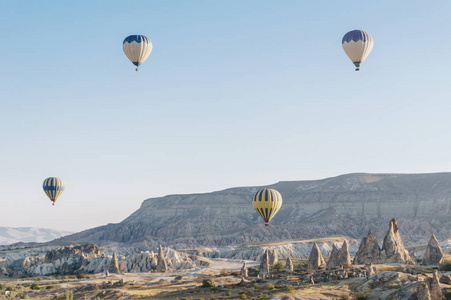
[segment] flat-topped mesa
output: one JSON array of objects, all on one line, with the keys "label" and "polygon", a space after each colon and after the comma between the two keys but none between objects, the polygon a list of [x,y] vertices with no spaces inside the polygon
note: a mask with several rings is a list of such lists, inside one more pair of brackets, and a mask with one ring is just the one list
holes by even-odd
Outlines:
[{"label": "flat-topped mesa", "polygon": [[320,250],[316,242],[313,245],[311,252],[309,256],[308,263],[308,270],[310,271],[314,271],[318,269],[320,267],[326,264]]},{"label": "flat-topped mesa", "polygon": [[367,237],[363,238],[356,255],[354,259],[354,264],[359,264],[380,263],[380,248],[375,235],[371,229],[368,233]]},{"label": "flat-topped mesa", "polygon": [[397,226],[397,221],[394,217],[390,222],[388,231],[384,239],[382,249],[381,258],[384,263],[396,263],[413,264],[412,260],[409,253],[405,248]]},{"label": "flat-topped mesa", "polygon": [[443,261],[444,254],[440,245],[437,239],[434,234],[433,234],[426,248],[425,254],[421,264],[424,265],[438,265],[442,263]]}]

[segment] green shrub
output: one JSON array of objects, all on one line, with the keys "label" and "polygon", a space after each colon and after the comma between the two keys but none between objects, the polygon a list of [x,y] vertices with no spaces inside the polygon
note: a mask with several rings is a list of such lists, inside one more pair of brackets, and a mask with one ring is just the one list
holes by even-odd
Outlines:
[{"label": "green shrub", "polygon": [[284,285],[275,285],[276,290],[277,289],[281,289],[285,287]]},{"label": "green shrub", "polygon": [[275,288],[274,284],[268,284],[267,287],[268,290],[273,290]]},{"label": "green shrub", "polygon": [[440,267],[440,270],[443,271],[451,271],[451,261],[446,261],[442,263]]},{"label": "green shrub", "polygon": [[259,286],[259,284],[258,283],[254,283],[251,285],[255,288],[258,288]]},{"label": "green shrub", "polygon": [[207,278],[209,279],[204,279],[202,282],[202,287],[215,287],[215,283],[213,278]]},{"label": "green shrub", "polygon": [[31,283],[30,289],[35,290],[40,290],[40,288],[39,284],[35,283],[33,283],[32,285]]},{"label": "green shrub", "polygon": [[232,294],[231,290],[230,292],[229,290],[225,295],[230,297]]},{"label": "green shrub", "polygon": [[246,293],[245,295],[244,293],[240,295],[240,299],[247,299]]},{"label": "green shrub", "polygon": [[300,263],[298,266],[298,268],[302,269],[307,268],[308,264],[306,263]]},{"label": "green shrub", "polygon": [[47,284],[46,289],[52,289],[55,287],[52,285],[48,285]]},{"label": "green shrub", "polygon": [[287,291],[291,291],[295,289],[294,288],[292,285],[286,285],[285,288]]},{"label": "green shrub", "polygon": [[275,269],[279,270],[284,268],[284,264],[283,266],[282,262],[278,262],[270,267],[272,268],[270,269]]},{"label": "green shrub", "polygon": [[368,300],[368,296],[366,296],[366,294],[362,291],[358,293],[357,296],[357,300]]},{"label": "green shrub", "polygon": [[179,275],[175,277],[175,280],[182,280],[183,278],[183,276],[181,275]]},{"label": "green shrub", "polygon": [[65,292],[65,296],[66,300],[73,300],[74,296],[72,291],[70,290],[66,290]]}]

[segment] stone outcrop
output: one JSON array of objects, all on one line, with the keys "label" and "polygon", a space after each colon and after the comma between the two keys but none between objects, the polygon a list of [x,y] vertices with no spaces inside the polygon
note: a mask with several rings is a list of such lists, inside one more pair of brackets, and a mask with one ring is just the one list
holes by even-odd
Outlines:
[{"label": "stone outcrop", "polygon": [[248,270],[246,266],[246,264],[244,261],[243,267],[241,269],[241,274],[242,278],[248,278]]},{"label": "stone outcrop", "polygon": [[157,263],[156,268],[157,272],[167,272],[168,270],[168,268],[166,260],[164,255],[163,250],[161,245],[159,245],[159,249],[157,257]]},{"label": "stone outcrop", "polygon": [[[336,235],[347,236],[359,239],[367,233],[370,228],[377,228],[376,236],[383,236],[386,230],[381,230],[387,221],[394,217],[403,224],[402,235],[404,242],[427,243],[429,237],[434,231],[439,240],[448,239],[451,232],[451,208],[448,195],[451,188],[451,173],[429,174],[368,174],[358,173],[311,181],[282,181],[271,186],[284,195],[284,209],[280,210],[273,222],[275,226],[268,230],[263,229],[263,223],[255,227],[255,212],[251,206],[245,204],[249,196],[262,187],[241,187],[201,194],[173,195],[145,200],[139,209],[120,223],[102,226],[64,237],[60,241],[83,241],[102,242],[111,241],[140,247],[141,251],[157,248],[159,243],[169,244],[173,247],[182,249],[201,246],[228,246],[259,241],[315,238]],[[226,197],[228,206],[221,205]]]},{"label": "stone outcrop", "polygon": [[342,247],[339,250],[334,244],[331,252],[330,257],[327,263],[327,267],[336,267],[345,265],[349,267],[352,263],[348,248],[348,244],[346,240],[343,243]]},{"label": "stone outcrop", "polygon": [[274,249],[265,249],[265,250],[260,260],[261,261],[260,266],[261,269],[264,269],[272,266],[278,262],[278,258],[277,251]]},{"label": "stone outcrop", "polygon": [[431,297],[433,299],[442,299],[443,296],[442,291],[441,285],[439,280],[439,276],[440,276],[437,270],[434,270],[432,278],[428,278]]},{"label": "stone outcrop", "polygon": [[432,300],[430,292],[428,283],[426,282],[421,282],[418,284],[417,291],[417,300]]},{"label": "stone outcrop", "polygon": [[420,300],[441,300],[443,296],[442,289],[441,285],[440,284],[439,276],[440,276],[437,270],[434,270],[433,276],[432,278],[428,278],[424,281],[420,282],[419,283],[417,290],[417,299]]},{"label": "stone outcrop", "polygon": [[118,260],[116,252],[113,252],[112,260],[111,260],[109,269],[108,270],[109,273],[120,273],[119,264],[118,265]]},{"label": "stone outcrop", "polygon": [[155,271],[162,272],[188,269],[207,264],[195,256],[180,252],[167,248],[164,251],[160,246],[158,255],[151,251],[136,253],[132,250],[127,256],[119,255],[115,252],[110,255],[106,255],[97,251],[89,251],[86,253],[77,250],[83,249],[84,246],[72,246],[70,247],[63,247],[57,250],[48,251],[46,255],[27,257],[22,261],[20,272],[27,274],[39,276],[45,275],[58,274],[89,273],[99,273],[148,272]]},{"label": "stone outcrop", "polygon": [[294,266],[292,261],[291,258],[287,258],[286,261],[286,263],[285,268],[288,273],[290,273],[294,271]]},{"label": "stone outcrop", "polygon": [[88,257],[93,256],[100,256],[101,252],[100,248],[93,244],[88,244],[84,245],[71,245],[67,247],[63,246],[56,250],[48,251],[45,256],[45,262],[50,263],[55,261],[61,258],[72,256],[78,256],[83,254]]},{"label": "stone outcrop", "polygon": [[335,242],[332,246],[332,249],[327,263],[327,267],[332,267],[339,266],[338,257],[338,251],[339,251],[335,244]]},{"label": "stone outcrop", "polygon": [[444,254],[440,245],[434,234],[431,237],[426,249],[421,265],[439,265],[443,260]]},{"label": "stone outcrop", "polygon": [[399,263],[412,264],[410,256],[408,252],[405,248],[399,232],[397,224],[397,221],[394,217],[390,222],[388,231],[384,239],[382,249],[382,253],[381,258],[384,263]]},{"label": "stone outcrop", "polygon": [[320,250],[317,244],[315,242],[312,248],[312,250],[308,259],[308,267],[307,269],[311,271],[317,270],[320,267],[326,264]]},{"label": "stone outcrop", "polygon": [[368,233],[367,237],[363,238],[356,255],[354,259],[354,264],[358,264],[379,263],[380,261],[380,248],[375,235],[371,229]]},{"label": "stone outcrop", "polygon": [[340,266],[346,265],[347,266],[351,265],[352,263],[348,247],[348,244],[346,240],[345,240],[341,248],[338,253],[338,262]]}]

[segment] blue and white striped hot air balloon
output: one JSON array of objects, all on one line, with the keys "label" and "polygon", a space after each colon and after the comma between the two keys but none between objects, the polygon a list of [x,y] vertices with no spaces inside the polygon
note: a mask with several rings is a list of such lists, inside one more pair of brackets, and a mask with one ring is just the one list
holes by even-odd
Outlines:
[{"label": "blue and white striped hot air balloon", "polygon": [[342,40],[342,45],[344,50],[346,54],[354,64],[356,67],[356,71],[359,71],[360,66],[372,50],[373,46],[373,40],[372,36],[368,33],[362,30],[354,30],[345,34]]},{"label": "blue and white striped hot air balloon", "polygon": [[143,35],[131,35],[124,39],[123,44],[123,49],[125,54],[133,64],[137,67],[135,71],[138,71],[138,67],[148,58],[153,48],[151,40],[147,37]]}]

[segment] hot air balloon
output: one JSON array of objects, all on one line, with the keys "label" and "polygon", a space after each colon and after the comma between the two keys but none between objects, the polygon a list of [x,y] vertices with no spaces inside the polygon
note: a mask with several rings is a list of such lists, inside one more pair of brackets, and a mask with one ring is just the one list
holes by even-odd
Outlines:
[{"label": "hot air balloon", "polygon": [[153,48],[152,43],[150,39],[143,35],[131,35],[124,39],[123,44],[123,50],[125,54],[133,64],[137,67],[135,71],[138,71],[138,67],[148,58]]},{"label": "hot air balloon", "polygon": [[269,226],[270,221],[279,210],[282,205],[282,196],[277,190],[273,189],[263,189],[254,194],[252,203],[255,210],[258,212],[265,222],[265,226]]},{"label": "hot air balloon", "polygon": [[53,203],[52,205],[54,205],[59,196],[61,195],[65,188],[65,184],[63,180],[59,178],[55,177],[50,177],[46,179],[45,179],[43,183],[43,187],[44,191]]},{"label": "hot air balloon", "polygon": [[373,47],[373,40],[372,36],[368,33],[362,30],[354,30],[345,34],[342,40],[342,46],[346,54],[354,64],[356,67],[355,71],[359,71],[361,65],[371,51]]}]

